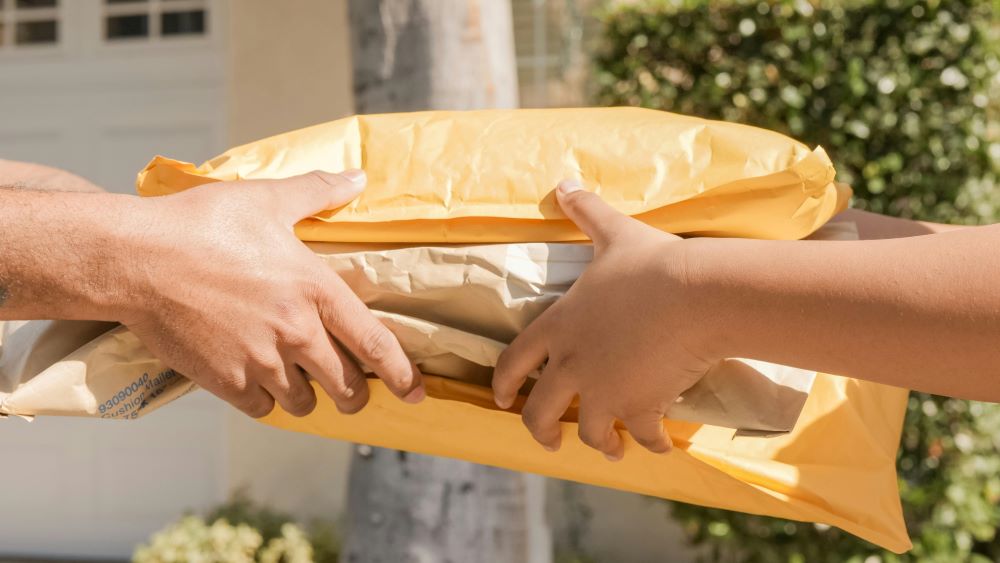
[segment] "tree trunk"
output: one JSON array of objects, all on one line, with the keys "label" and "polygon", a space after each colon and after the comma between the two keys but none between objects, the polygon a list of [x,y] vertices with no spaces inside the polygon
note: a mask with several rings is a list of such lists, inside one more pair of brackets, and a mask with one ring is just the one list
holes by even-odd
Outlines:
[{"label": "tree trunk", "polygon": [[[545,563],[551,560],[551,543],[544,515],[544,481],[539,477],[454,460],[359,446],[353,457],[349,476],[348,527],[341,561],[353,563],[442,562],[467,563]],[[510,0],[349,0],[357,113],[370,113],[435,109],[469,109],[517,106],[517,85]]]}]

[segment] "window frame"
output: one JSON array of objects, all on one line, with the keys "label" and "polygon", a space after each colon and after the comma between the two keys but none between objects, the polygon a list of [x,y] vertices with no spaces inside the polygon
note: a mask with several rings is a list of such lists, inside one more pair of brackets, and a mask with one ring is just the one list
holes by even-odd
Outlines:
[{"label": "window frame", "polygon": [[[213,2],[209,0],[139,0],[131,2],[109,3],[105,0],[100,0],[100,34],[98,41],[101,49],[115,49],[124,46],[132,47],[182,43],[202,43],[210,41],[214,34]],[[204,13],[204,32],[186,34],[162,35],[162,14],[167,13],[185,12],[200,11]],[[144,36],[109,38],[107,34],[107,21],[109,17],[143,15],[148,16],[148,33]]]},{"label": "window frame", "polygon": [[[56,0],[56,5],[52,7],[32,8],[19,8],[16,0],[4,0],[0,9],[0,56],[33,52],[49,53],[61,50],[64,40],[64,12],[65,0]],[[17,44],[16,40],[18,24],[28,22],[45,22],[54,20],[56,27],[56,37],[54,42]]]}]

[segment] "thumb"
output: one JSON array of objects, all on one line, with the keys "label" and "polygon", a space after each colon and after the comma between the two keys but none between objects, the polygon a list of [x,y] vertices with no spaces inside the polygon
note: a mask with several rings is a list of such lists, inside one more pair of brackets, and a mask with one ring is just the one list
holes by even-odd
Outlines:
[{"label": "thumb", "polygon": [[359,169],[351,169],[340,173],[317,171],[282,179],[267,181],[267,187],[275,194],[276,210],[280,217],[291,225],[306,217],[323,211],[341,207],[355,198],[364,190],[367,180],[365,172]]},{"label": "thumb", "polygon": [[582,232],[592,240],[597,247],[602,247],[609,243],[614,234],[627,225],[631,218],[613,208],[605,202],[596,194],[583,190],[579,181],[572,179],[567,179],[559,183],[557,190],[557,199],[563,211],[577,226]]}]

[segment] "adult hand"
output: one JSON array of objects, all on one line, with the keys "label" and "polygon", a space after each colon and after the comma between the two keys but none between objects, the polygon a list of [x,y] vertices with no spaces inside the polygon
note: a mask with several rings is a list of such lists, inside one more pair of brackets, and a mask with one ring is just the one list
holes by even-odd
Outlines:
[{"label": "adult hand", "polygon": [[619,213],[594,194],[581,190],[578,181],[563,181],[556,193],[561,208],[595,244],[595,260],[565,295],[523,331],[501,355],[492,380],[497,405],[509,409],[528,374],[547,362],[523,407],[522,419],[534,438],[551,452],[561,447],[560,419],[575,397],[579,396],[579,437],[584,443],[603,452],[611,461],[623,457],[623,442],[614,421],[621,420],[637,442],[654,452],[668,452],[672,445],[661,421],[680,394],[700,379],[713,363],[691,352],[700,348],[696,335],[690,329],[692,316],[685,299],[685,241]]},{"label": "adult hand", "polygon": [[350,353],[377,374],[400,399],[416,403],[425,396],[420,373],[405,355],[394,335],[372,315],[346,284],[294,236],[293,224],[312,214],[344,205],[364,190],[365,173],[353,170],[338,174],[316,172],[281,180],[255,180],[202,186],[178,194],[137,201],[140,233],[131,249],[133,270],[128,274],[122,294],[134,301],[124,305],[123,322],[166,364],[254,418],[266,415],[277,401],[290,414],[302,416],[312,411],[317,400],[307,377],[315,378],[343,413],[357,412],[369,399],[367,381]]}]

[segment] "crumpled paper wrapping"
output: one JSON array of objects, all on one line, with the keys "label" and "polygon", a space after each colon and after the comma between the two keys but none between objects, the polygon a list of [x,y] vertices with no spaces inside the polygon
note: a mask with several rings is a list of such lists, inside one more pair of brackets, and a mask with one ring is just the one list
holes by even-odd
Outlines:
[{"label": "crumpled paper wrapping", "polygon": [[261,140],[231,150],[199,166],[158,156],[138,175],[137,189],[144,196],[164,195],[215,181],[281,178],[317,170],[337,171],[362,167],[369,176],[367,191],[347,206],[306,219],[297,226],[297,235],[308,241],[434,243],[558,242],[586,240],[559,208],[551,192],[562,178],[577,178],[619,210],[665,231],[695,235],[778,239],[801,238],[813,232],[848,204],[850,188],[834,182],[834,169],[826,153],[765,129],[638,108],[580,108],[576,109],[447,111],[355,116]]},{"label": "crumpled paper wrapping", "polygon": [[[489,388],[493,368],[505,345],[568,290],[593,259],[593,246],[580,244],[530,243],[473,246],[379,247],[310,242],[310,248],[353,289],[398,338],[410,358],[426,373]],[[194,389],[195,385],[166,368],[126,329],[105,323],[70,321],[36,321],[6,326],[7,335],[0,343],[0,414],[94,416],[113,418],[136,418]],[[748,360],[731,359],[720,363],[700,382],[686,392],[670,412],[671,418],[734,428],[745,434],[767,435],[791,431],[813,382],[814,372]],[[816,235],[826,239],[851,237],[851,230],[827,226]]]}]

